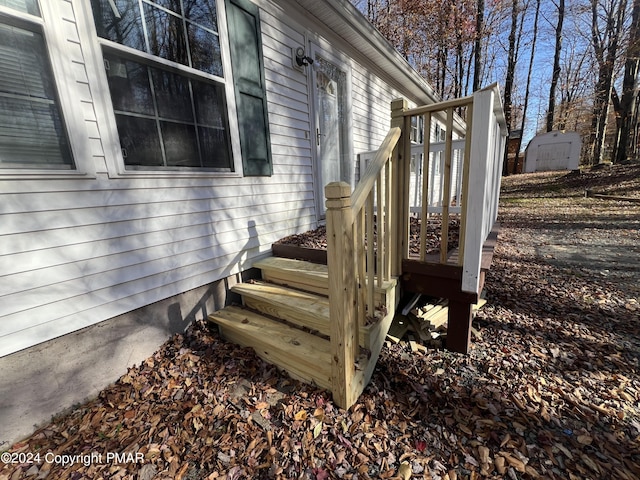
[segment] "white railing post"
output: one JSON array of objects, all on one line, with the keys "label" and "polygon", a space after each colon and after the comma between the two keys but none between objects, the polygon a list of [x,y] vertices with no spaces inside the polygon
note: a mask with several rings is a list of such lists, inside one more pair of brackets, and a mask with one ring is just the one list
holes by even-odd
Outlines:
[{"label": "white railing post", "polygon": [[479,286],[483,244],[491,230],[497,211],[496,203],[499,193],[500,178],[497,170],[500,166],[500,160],[496,155],[500,153],[502,132],[494,111],[494,104],[496,100],[497,91],[492,87],[474,93],[469,172],[469,182],[465,204],[466,223],[465,228],[462,290],[467,292],[478,293]]}]

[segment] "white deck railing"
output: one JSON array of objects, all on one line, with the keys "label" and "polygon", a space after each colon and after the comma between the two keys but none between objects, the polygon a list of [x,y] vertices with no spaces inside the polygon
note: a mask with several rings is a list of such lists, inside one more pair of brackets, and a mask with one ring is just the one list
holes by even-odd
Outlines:
[{"label": "white deck railing", "polygon": [[[438,214],[449,219],[454,216],[460,220],[461,227],[458,264],[464,266],[462,287],[464,291],[477,292],[480,278],[482,247],[493,227],[497,216],[501,173],[506,133],[506,129],[497,85],[493,85],[468,97],[412,109],[404,111],[405,125],[420,124],[412,121],[412,117],[424,116],[424,136],[427,140],[432,122],[446,119],[446,141],[404,144],[411,159],[408,174],[408,185],[404,189],[409,213],[421,218],[423,226],[431,214]],[[453,116],[456,109],[466,109],[467,122],[466,131],[457,133],[463,138],[453,139]],[[363,152],[358,155],[358,170],[363,173],[378,151]],[[441,263],[447,263],[447,236],[448,222],[443,222],[443,235],[441,241]],[[424,249],[421,245],[421,260],[425,260]],[[429,161],[425,162],[425,154],[428,150]],[[427,209],[423,211],[423,203],[427,203]]]},{"label": "white deck railing", "polygon": [[[444,186],[445,153],[446,142],[435,142],[430,144],[429,166],[428,171],[432,172],[427,185],[428,213],[442,214]],[[424,144],[412,143],[411,150],[409,197],[409,206],[411,214],[420,215],[422,208],[423,170]],[[452,142],[453,159],[451,168],[450,213],[461,214],[461,207],[457,201],[462,195],[462,177],[465,140],[459,139]],[[360,172],[364,172],[372,159],[377,153],[377,151],[362,152],[358,154],[358,164]]]},{"label": "white deck railing", "polygon": [[466,232],[464,249],[462,291],[477,292],[479,287],[483,245],[497,220],[502,168],[507,131],[498,86],[494,85],[474,94],[473,115],[473,126],[469,135],[471,147],[470,149],[468,203],[466,207]]}]

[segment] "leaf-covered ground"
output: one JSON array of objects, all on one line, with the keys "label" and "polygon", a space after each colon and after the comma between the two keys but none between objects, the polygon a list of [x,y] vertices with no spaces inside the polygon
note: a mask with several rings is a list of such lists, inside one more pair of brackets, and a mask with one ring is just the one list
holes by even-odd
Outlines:
[{"label": "leaf-covered ground", "polygon": [[[488,303],[473,322],[480,332],[468,356],[437,350],[413,353],[407,344],[386,344],[371,383],[356,405],[347,411],[335,407],[328,392],[291,380],[247,350],[227,343],[205,324],[195,324],[185,335],[172,338],[158,352],[101,393],[98,398],[62,416],[10,450],[60,461],[0,466],[0,478],[105,479],[328,479],[408,478],[419,479],[640,479],[640,204],[583,197],[585,188],[621,195],[640,197],[640,165],[576,175],[558,173],[521,175],[504,179],[500,220],[503,228],[486,286]],[[114,460],[105,458],[107,452],[131,454]],[[64,466],[63,455],[77,455]]]}]

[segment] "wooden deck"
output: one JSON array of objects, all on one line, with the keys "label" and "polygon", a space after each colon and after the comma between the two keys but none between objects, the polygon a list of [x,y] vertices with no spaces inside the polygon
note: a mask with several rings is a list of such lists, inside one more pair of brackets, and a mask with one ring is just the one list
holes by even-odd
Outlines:
[{"label": "wooden deck", "polygon": [[433,261],[422,261],[415,259],[405,259],[402,263],[401,288],[403,292],[419,293],[431,296],[448,299],[447,349],[457,352],[467,353],[470,346],[473,305],[478,303],[484,284],[486,272],[490,268],[499,232],[499,225],[495,224],[493,229],[483,246],[479,288],[475,293],[462,290],[463,266],[458,265],[457,250],[451,252],[448,262],[444,264]]},{"label": "wooden deck", "polygon": [[[400,281],[402,292],[418,293],[447,300],[447,307],[442,315],[446,318],[443,323],[448,323],[447,348],[453,351],[467,353],[469,348],[470,317],[474,304],[477,304],[484,285],[484,275],[490,268],[499,232],[499,224],[496,223],[483,246],[482,253],[480,286],[477,292],[466,292],[462,290],[462,267],[458,259],[459,249],[454,249],[448,252],[447,263],[441,264],[439,254],[426,255],[424,262],[414,257],[403,260]],[[305,248],[289,245],[273,244],[273,258],[261,263],[264,279],[285,284],[297,280],[307,283],[298,283],[299,288],[324,295],[328,295],[328,290],[324,286],[327,280],[322,280],[326,274],[326,250]],[[305,266],[306,271],[303,275],[297,270],[298,266],[297,262],[288,263],[292,259],[301,259],[306,261]],[[328,319],[328,299],[324,305]],[[324,331],[319,329],[324,334],[329,335],[328,329]]]}]

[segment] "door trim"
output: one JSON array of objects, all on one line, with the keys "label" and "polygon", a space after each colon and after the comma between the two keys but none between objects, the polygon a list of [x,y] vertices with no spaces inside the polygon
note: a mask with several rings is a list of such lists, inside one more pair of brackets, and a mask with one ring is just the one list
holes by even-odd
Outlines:
[{"label": "door trim", "polygon": [[[353,140],[353,112],[352,89],[352,66],[351,59],[345,55],[336,51],[324,40],[316,38],[308,41],[309,49],[309,55],[314,59],[318,55],[341,69],[346,75],[346,90],[345,94],[346,100],[344,116],[346,131],[346,139],[345,146],[346,154],[350,160],[351,177],[353,182],[355,167]],[[318,103],[318,96],[316,90],[314,68],[313,63],[308,69],[308,86],[311,98],[311,113],[310,117],[311,123],[311,129],[310,133],[312,148],[314,195],[316,206],[316,215],[319,223],[325,222],[324,193],[324,185],[319,184],[321,178],[320,165],[320,151],[316,134],[319,128],[319,122],[318,117],[320,109]]]}]

